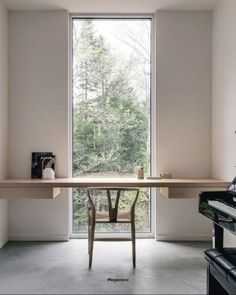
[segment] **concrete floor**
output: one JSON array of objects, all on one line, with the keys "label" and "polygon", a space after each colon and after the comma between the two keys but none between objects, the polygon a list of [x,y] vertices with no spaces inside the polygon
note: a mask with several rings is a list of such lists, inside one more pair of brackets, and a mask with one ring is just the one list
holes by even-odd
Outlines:
[{"label": "concrete floor", "polygon": [[[194,242],[157,242],[153,240],[137,240],[137,266],[135,271],[132,267],[130,242],[95,242],[93,268],[88,270],[87,240],[71,240],[67,242],[8,242],[0,251],[0,294],[123,294],[205,294],[205,262],[203,256],[203,251],[211,247],[210,243]],[[114,279],[124,279],[129,281],[108,281],[109,278]]]}]

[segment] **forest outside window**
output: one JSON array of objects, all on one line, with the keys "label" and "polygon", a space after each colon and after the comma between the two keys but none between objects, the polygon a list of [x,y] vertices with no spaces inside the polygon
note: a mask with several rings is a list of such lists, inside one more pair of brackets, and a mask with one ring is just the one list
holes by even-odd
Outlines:
[{"label": "forest outside window", "polygon": [[[143,165],[145,173],[150,174],[151,136],[150,124],[151,120],[150,110],[151,96],[151,18],[120,18],[72,17],[72,114],[73,120],[72,137],[73,141],[72,152],[72,161],[73,177],[91,176],[96,177],[136,177],[138,166]],[[87,197],[84,189],[73,189],[72,208],[72,234],[87,233]],[[150,233],[151,229],[151,194],[149,189],[143,189],[140,193],[136,211],[136,224],[137,232]],[[110,224],[106,225],[99,224],[96,228],[96,232],[127,232],[128,228],[123,224],[114,226]],[[107,204],[101,199],[98,205],[101,211],[106,209]],[[124,210],[128,205],[125,197],[120,203]]]}]

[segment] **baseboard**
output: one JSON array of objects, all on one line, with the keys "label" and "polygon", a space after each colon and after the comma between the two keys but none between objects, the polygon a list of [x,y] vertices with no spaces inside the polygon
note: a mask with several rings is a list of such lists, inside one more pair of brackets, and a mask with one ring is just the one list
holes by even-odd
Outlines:
[{"label": "baseboard", "polygon": [[[13,234],[9,236],[8,240],[11,241],[67,241],[71,238],[67,235],[49,235],[51,236],[43,235],[44,236],[38,235],[15,235]],[[183,236],[185,235],[156,235],[156,240],[159,241],[211,241],[212,239],[211,235],[189,235]],[[1,244],[0,247],[1,249]]]},{"label": "baseboard", "polygon": [[0,250],[8,241],[8,239],[6,239],[0,243]]},{"label": "baseboard", "polygon": [[13,235],[9,235],[9,241],[56,241],[67,241],[69,240],[69,236],[67,234],[57,235],[48,235],[50,236],[44,235],[17,235],[11,234]]},{"label": "baseboard", "polygon": [[212,239],[211,235],[178,235],[156,235],[156,240],[159,241],[212,241]]}]

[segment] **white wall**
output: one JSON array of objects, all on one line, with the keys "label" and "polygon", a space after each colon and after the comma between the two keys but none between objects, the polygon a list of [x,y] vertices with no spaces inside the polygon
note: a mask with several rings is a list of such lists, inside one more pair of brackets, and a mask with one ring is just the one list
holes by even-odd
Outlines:
[{"label": "white wall", "polygon": [[[236,28],[236,0],[225,0],[220,2],[214,13],[213,24],[213,85],[212,114],[212,152],[212,164],[213,176],[219,178],[230,181],[236,176],[236,136],[235,132],[236,128]],[[236,240],[235,236],[231,238],[228,234],[226,241],[236,244]]]},{"label": "white wall", "polygon": [[[56,170],[56,177],[68,177],[68,171],[68,53],[68,13],[64,11],[27,11],[10,11],[9,16],[9,155],[8,159],[9,177],[14,178],[30,177],[31,165],[31,152],[38,151],[53,151],[57,157]],[[68,225],[68,191],[64,190],[62,194],[54,200],[22,200],[9,202],[9,240],[66,240],[69,234]]]},{"label": "white wall", "polygon": [[[211,70],[212,20],[212,12],[195,12],[159,11],[157,15],[157,128],[157,172],[171,172],[173,177],[211,177]],[[159,196],[157,204],[157,239],[184,239],[188,240],[209,239],[211,231],[211,223],[198,213],[198,199],[180,200],[168,200],[164,197]]]},{"label": "white wall", "polygon": [[[7,120],[7,75],[8,77],[7,68],[7,12],[4,8],[0,2],[0,179],[7,177]],[[6,200],[0,200],[0,248],[7,242],[8,238],[8,204]]]},{"label": "white wall", "polygon": [[[66,12],[53,12],[11,11],[9,17],[9,168],[9,177],[30,177],[31,151],[53,151],[57,156],[57,176],[66,177],[68,173],[68,62],[68,16]],[[166,171],[171,172],[174,177],[211,177],[211,61],[212,17],[210,12],[163,12],[157,13],[157,161],[158,173]],[[39,200],[11,201],[9,208],[9,237],[13,240],[67,239],[68,235],[68,216],[69,212],[67,194],[66,190],[62,196],[53,201],[45,200]],[[157,207],[157,227],[158,239],[205,239],[210,237],[211,223],[205,218],[198,214],[197,200],[167,200],[159,195]]]},{"label": "white wall", "polygon": [[6,4],[9,9],[22,10],[67,10],[72,13],[76,13],[80,12],[85,13],[147,13],[154,12],[157,10],[211,10],[214,6],[218,0],[145,0],[147,1],[141,0],[91,0],[41,0],[1,0]]},{"label": "white wall", "polygon": [[[0,2],[0,179],[7,177],[7,12]],[[7,242],[8,238],[8,202],[5,200],[0,200],[0,248]]]}]

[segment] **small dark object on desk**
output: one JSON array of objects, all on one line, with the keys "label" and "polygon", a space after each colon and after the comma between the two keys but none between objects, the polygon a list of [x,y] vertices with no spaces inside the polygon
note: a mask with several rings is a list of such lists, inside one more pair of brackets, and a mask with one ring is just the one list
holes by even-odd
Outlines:
[{"label": "small dark object on desk", "polygon": [[[54,161],[55,157],[55,154],[54,156],[52,152],[32,152],[32,157],[31,174],[31,178],[35,178],[40,179],[42,178],[42,170],[46,167],[42,167],[43,162],[46,165],[52,158]],[[52,169],[54,169],[55,171],[54,162],[52,165]],[[45,162],[44,160],[45,158]]]}]

